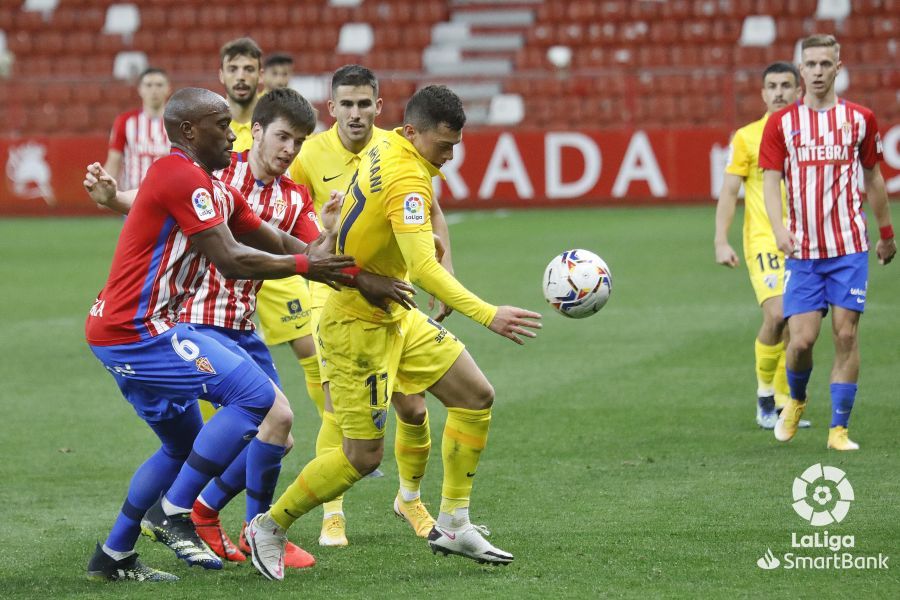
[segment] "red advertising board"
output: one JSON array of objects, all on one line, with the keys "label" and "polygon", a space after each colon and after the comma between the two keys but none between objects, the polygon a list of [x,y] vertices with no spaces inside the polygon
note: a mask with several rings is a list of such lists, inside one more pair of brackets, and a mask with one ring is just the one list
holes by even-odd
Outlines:
[{"label": "red advertising board", "polygon": [[[730,132],[721,128],[690,129],[590,131],[517,131],[465,133],[453,160],[443,168],[446,179],[440,186],[441,203],[446,209],[544,206],[631,205],[646,203],[706,203],[715,197],[720,186]],[[107,138],[98,136],[9,139],[0,139],[0,156],[5,162],[4,184],[0,187],[0,215],[101,215],[80,188],[86,164],[105,159]],[[900,124],[893,124],[882,130],[885,160],[882,169],[890,195],[900,194]]]}]

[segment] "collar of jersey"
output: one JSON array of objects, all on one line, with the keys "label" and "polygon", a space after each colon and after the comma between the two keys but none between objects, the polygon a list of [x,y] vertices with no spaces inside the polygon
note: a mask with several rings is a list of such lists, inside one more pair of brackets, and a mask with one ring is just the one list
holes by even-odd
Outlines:
[{"label": "collar of jersey", "polygon": [[345,165],[349,165],[361,156],[353,153],[346,148],[341,141],[338,132],[338,126],[336,122],[326,133],[333,149],[340,153],[343,156]]},{"label": "collar of jersey", "polygon": [[442,172],[429,161],[423,157],[409,140],[402,135],[402,128],[398,127],[391,132],[395,135],[395,142],[397,143],[404,149],[411,153],[427,170],[431,177],[440,176],[443,180],[445,178]]}]

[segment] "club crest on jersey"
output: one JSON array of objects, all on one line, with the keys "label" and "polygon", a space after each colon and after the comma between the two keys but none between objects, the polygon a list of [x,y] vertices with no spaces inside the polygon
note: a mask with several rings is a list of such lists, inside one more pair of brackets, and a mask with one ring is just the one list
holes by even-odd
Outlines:
[{"label": "club crest on jersey", "polygon": [[408,194],[404,200],[404,224],[418,225],[424,223],[425,221],[424,201],[418,194]]},{"label": "club crest on jersey", "polygon": [[282,217],[287,207],[287,203],[283,197],[279,197],[274,203],[274,212],[277,217]]},{"label": "club crest on jersey", "polygon": [[192,194],[192,205],[198,218],[203,222],[212,218],[216,215],[212,197],[208,190],[204,188],[197,188]]},{"label": "club crest on jersey", "polygon": [[198,371],[211,374],[216,374],[216,372],[208,358],[204,357],[200,357],[195,359],[195,364]]},{"label": "club crest on jersey", "polygon": [[371,413],[373,422],[375,426],[378,430],[384,429],[386,423],[387,415],[387,411],[383,409],[379,409],[377,410],[372,410]]}]

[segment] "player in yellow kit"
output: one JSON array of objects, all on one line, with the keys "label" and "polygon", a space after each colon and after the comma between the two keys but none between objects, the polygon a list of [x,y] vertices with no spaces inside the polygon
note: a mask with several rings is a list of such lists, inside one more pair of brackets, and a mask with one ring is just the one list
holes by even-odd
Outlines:
[{"label": "player in yellow kit", "polygon": [[[485,540],[486,530],[469,521],[469,498],[482,450],[486,444],[494,395],[493,388],[458,339],[418,309],[407,310],[394,304],[388,311],[366,307],[362,298],[350,288],[329,295],[319,325],[324,380],[331,395],[336,419],[345,437],[342,447],[313,459],[267,513],[258,514],[247,527],[254,565],[267,579],[282,579],[285,532],[297,518],[348,489],[381,462],[388,401],[394,389],[432,393],[449,409],[442,440],[444,476],[440,514],[427,539],[432,550],[493,564],[508,564],[514,557]],[[429,212],[433,196],[431,180],[452,156],[454,147],[461,139],[465,117],[459,97],[445,87],[431,85],[418,90],[407,104],[403,124],[365,154],[343,204],[337,251],[354,254],[360,267],[380,274],[406,277],[456,310],[521,345],[521,336],[534,337],[540,315],[520,308],[488,304],[467,290],[437,262]]]},{"label": "player in yellow kit", "polygon": [[[329,112],[336,121],[332,128],[308,139],[289,172],[292,179],[305,185],[310,190],[317,210],[328,200],[333,190],[345,192],[366,151],[379,143],[390,133],[373,125],[382,107],[377,78],[371,70],[359,65],[346,65],[335,71],[332,80],[332,97],[328,103]],[[435,522],[419,497],[420,484],[428,463],[431,441],[428,417],[424,396],[420,394],[407,395],[398,391],[391,398],[397,414],[397,434],[395,440],[395,454],[400,481],[400,488],[394,503],[394,512],[409,522],[418,536],[426,537]],[[323,546],[347,546],[345,515],[343,509],[343,497],[339,497],[323,504],[323,520],[319,542]],[[316,448],[317,455],[332,451],[341,445],[342,435],[327,400]],[[441,237],[444,247],[441,264],[452,273],[449,248],[449,230],[440,208],[435,200],[431,210],[434,231]],[[310,285],[311,299],[311,328],[315,333],[320,312],[331,289],[324,285]],[[449,313],[442,308],[438,321]]]},{"label": "player in yellow kit", "polygon": [[[734,216],[739,190],[743,183],[745,191],[745,212],[743,230],[744,257],[750,276],[750,280],[763,314],[763,321],[755,341],[755,368],[758,382],[757,395],[757,424],[764,429],[773,429],[778,416],[778,408],[784,405],[789,398],[785,367],[784,336],[786,330],[782,310],[784,267],[784,255],[777,247],[764,205],[762,172],[757,163],[760,143],[764,127],[769,115],[796,101],[800,95],[799,72],[794,65],[784,62],[777,62],[768,66],[763,73],[762,97],[768,112],[760,119],[741,128],[735,133],[730,146],[730,155],[716,211],[715,253],[717,263],[733,268],[739,264],[738,256],[728,241],[728,231]],[[805,420],[802,426],[810,426]]]}]

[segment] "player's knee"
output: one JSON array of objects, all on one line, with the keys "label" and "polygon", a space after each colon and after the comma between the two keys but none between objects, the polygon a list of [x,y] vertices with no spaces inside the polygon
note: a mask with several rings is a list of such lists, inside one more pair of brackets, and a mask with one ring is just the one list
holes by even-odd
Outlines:
[{"label": "player's knee", "polygon": [[847,351],[851,350],[856,346],[857,340],[857,333],[855,328],[842,328],[834,333],[834,337],[835,347],[839,350]]},{"label": "player's knee", "polygon": [[380,465],[383,458],[383,444],[376,447],[362,447],[352,446],[349,448],[345,448],[345,452],[349,461],[358,472],[363,477],[374,471]]},{"label": "player's knee", "polygon": [[265,418],[260,426],[260,435],[275,433],[286,438],[290,433],[293,423],[293,413],[286,398],[281,392],[276,390],[276,394],[275,399]]},{"label": "player's knee", "polygon": [[397,413],[398,418],[403,422],[412,425],[421,425],[424,423],[427,413],[424,396],[418,394],[408,395],[396,394],[392,399],[392,403]]},{"label": "player's knee", "polygon": [[800,332],[793,334],[790,340],[790,348],[794,351],[801,354],[811,352],[815,342],[815,336],[805,332]]},{"label": "player's knee", "polygon": [[493,403],[495,395],[494,387],[485,379],[482,383],[473,390],[472,400],[473,404],[473,409],[478,410],[486,409],[491,407]]}]

